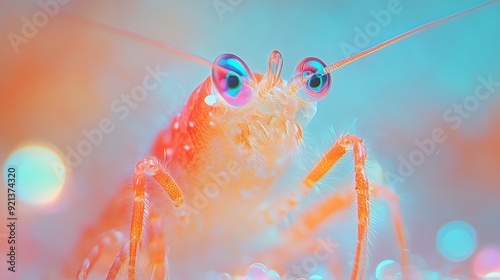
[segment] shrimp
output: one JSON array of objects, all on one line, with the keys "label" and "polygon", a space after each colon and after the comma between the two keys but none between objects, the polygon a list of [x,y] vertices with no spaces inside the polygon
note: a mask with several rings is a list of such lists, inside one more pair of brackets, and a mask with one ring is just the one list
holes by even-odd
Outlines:
[{"label": "shrimp", "polygon": [[[375,196],[389,201],[403,272],[403,277],[407,277],[409,263],[402,219],[397,196],[389,187],[369,181],[366,169],[367,152],[363,139],[353,134],[342,135],[296,185],[287,187],[283,194],[272,195],[273,189],[290,167],[291,161],[305,143],[303,131],[315,116],[318,102],[326,97],[333,82],[331,74],[334,70],[420,31],[494,3],[487,2],[464,11],[423,25],[359,53],[329,65],[314,57],[306,57],[296,66],[293,78],[287,82],[280,77],[283,60],[280,51],[273,51],[268,60],[268,71],[264,74],[252,72],[242,59],[232,54],[219,55],[213,63],[153,40],[135,35],[140,41],[157,46],[211,67],[211,74],[193,91],[184,107],[157,136],[152,145],[149,155],[137,163],[133,179],[122,188],[121,194],[133,190],[133,199],[126,202],[132,204],[132,216],[115,223],[117,226],[102,234],[100,239],[85,258],[76,274],[78,279],[87,279],[98,262],[109,261],[107,279],[115,279],[125,272],[130,280],[138,277],[192,279],[205,279],[208,271],[231,272],[220,276],[243,275],[249,264],[258,263],[250,267],[251,276],[260,279],[287,279],[312,276],[299,274],[291,266],[305,252],[327,261],[311,244],[301,244],[304,237],[315,235],[332,216],[356,204],[357,214],[357,234],[350,279],[363,279],[367,263],[370,227],[371,201]],[[302,207],[314,188],[337,163],[351,152],[354,161],[355,195],[350,191],[335,193],[306,207]],[[327,254],[335,255],[335,244],[319,240]],[[132,34],[122,30],[97,24],[107,30],[127,36]],[[295,215],[293,222],[287,222],[290,215]],[[126,231],[122,225],[128,221],[129,225]]]}]

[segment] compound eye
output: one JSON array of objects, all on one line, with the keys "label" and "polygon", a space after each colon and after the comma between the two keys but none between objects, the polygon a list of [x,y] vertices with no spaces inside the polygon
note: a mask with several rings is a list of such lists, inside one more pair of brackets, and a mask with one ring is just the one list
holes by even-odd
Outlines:
[{"label": "compound eye", "polygon": [[254,96],[255,83],[255,79],[248,67],[240,58],[232,54],[223,54],[216,58],[213,64],[211,76],[214,87],[219,94],[230,106],[237,107],[242,107],[248,104]]},{"label": "compound eye", "polygon": [[299,96],[303,101],[310,102],[316,102],[324,98],[327,94],[331,86],[331,77],[330,73],[324,73],[323,69],[327,66],[324,62],[317,58],[313,57],[309,57],[302,60],[297,66],[295,70],[295,76],[300,75],[304,77],[310,76],[306,83],[299,91]]}]

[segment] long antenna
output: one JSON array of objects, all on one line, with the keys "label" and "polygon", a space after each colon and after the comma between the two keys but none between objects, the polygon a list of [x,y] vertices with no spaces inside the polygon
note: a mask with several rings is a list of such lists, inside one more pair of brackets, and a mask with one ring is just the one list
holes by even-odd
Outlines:
[{"label": "long antenna", "polygon": [[102,23],[92,20],[84,18],[78,15],[67,12],[61,12],[61,16],[92,27],[103,30],[108,32],[126,37],[131,38],[139,42],[159,48],[167,51],[171,53],[187,59],[206,66],[212,67],[212,62],[206,59],[190,53],[181,50],[173,46],[148,37],[129,31],[125,30],[106,24]]},{"label": "long antenna", "polygon": [[[145,36],[92,20],[67,12],[61,12],[62,16],[90,26],[119,35],[134,39],[134,40],[162,49],[179,56],[203,65],[210,67],[217,67],[221,71],[228,71],[225,68],[212,64],[212,62],[206,59],[190,53],[181,50],[169,44],[161,42]],[[491,0],[454,14],[435,20],[403,33],[359,53],[343,59],[328,66],[323,69],[324,73],[330,73],[335,70],[352,62],[377,51],[389,45],[421,31],[445,22],[473,12],[492,4],[498,3],[500,0]],[[296,89],[304,85],[313,74],[306,77],[300,75],[293,78],[289,81],[289,86]]]},{"label": "long antenna", "polygon": [[325,73],[329,73],[347,64],[356,60],[379,50],[389,45],[407,37],[414,34],[418,32],[437,25],[450,20],[457,18],[463,15],[468,14],[474,11],[487,6],[495,3],[500,0],[493,0],[478,5],[463,11],[441,18],[422,25],[409,31],[405,32],[377,45],[363,51],[359,53],[343,59],[328,66],[323,69]]}]

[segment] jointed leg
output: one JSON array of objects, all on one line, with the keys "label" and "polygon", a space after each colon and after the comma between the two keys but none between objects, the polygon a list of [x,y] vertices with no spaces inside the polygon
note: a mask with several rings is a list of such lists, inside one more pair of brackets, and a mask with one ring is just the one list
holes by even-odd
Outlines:
[{"label": "jointed leg", "polygon": [[137,256],[138,246],[142,238],[145,214],[146,194],[145,189],[146,175],[152,176],[164,189],[170,197],[174,204],[178,208],[184,208],[184,198],[182,192],[177,184],[161,164],[155,157],[149,157],[142,160],[136,165],[133,184],[134,190],[134,201],[130,235],[130,255],[128,275],[129,280],[133,280],[135,276],[136,260]]},{"label": "jointed leg", "polygon": [[126,242],[122,247],[114,261],[110,269],[106,278],[106,280],[115,280],[118,273],[120,269],[125,262],[127,258],[127,251],[128,253],[130,246],[129,248],[130,243]]},{"label": "jointed leg", "polygon": [[87,257],[78,271],[77,276],[77,280],[82,280],[87,279],[89,272],[90,272],[102,253],[103,252],[114,245],[119,243],[123,240],[123,236],[121,232],[114,230],[110,230],[112,231],[107,232],[100,242],[95,246]]},{"label": "jointed leg", "polygon": [[[152,279],[166,279],[165,253],[166,245],[161,231],[162,227],[161,216],[155,213],[149,215],[148,231],[149,243],[149,260],[152,264],[153,274]],[[127,259],[127,254],[130,249],[129,242],[127,242],[121,249],[114,261],[105,280],[115,280],[120,269]]]},{"label": "jointed leg", "polygon": [[330,170],[337,161],[347,153],[349,148],[352,147],[354,156],[355,186],[357,202],[358,226],[358,235],[353,270],[351,280],[357,280],[360,276],[360,268],[362,271],[366,255],[366,249],[367,244],[370,210],[369,202],[370,198],[369,187],[365,169],[366,150],[362,140],[354,135],[343,135],[323,157],[303,180],[300,186],[300,192],[293,192],[283,200],[278,203],[278,209],[272,209],[266,213],[269,221],[274,222],[280,217],[285,215],[300,201],[302,196],[307,195],[315,184]]},{"label": "jointed leg", "polygon": [[166,254],[166,250],[165,237],[162,231],[163,225],[161,216],[155,213],[150,215],[149,220],[148,234],[149,242],[149,259],[152,265],[153,273],[152,279],[158,279],[162,280],[166,278],[167,273],[165,260]]},{"label": "jointed leg", "polygon": [[[344,190],[334,194],[303,211],[296,217],[296,221],[282,233],[280,235],[284,238],[282,244],[277,246],[256,259],[263,259],[268,255],[277,256],[281,263],[272,264],[273,268],[280,268],[278,264],[287,262],[287,257],[293,258],[289,255],[288,244],[295,244],[308,237],[331,217],[336,214],[349,209],[354,202],[355,197],[350,190]],[[403,277],[408,276],[407,269],[409,264],[408,255],[405,250],[406,245],[400,208],[397,195],[387,186],[375,184],[370,184],[370,190],[374,197],[380,198],[388,202],[392,218],[395,233],[400,251],[402,272]],[[327,238],[325,242],[332,251],[336,246],[334,243]],[[341,271],[341,267],[333,267],[331,270],[340,276]],[[333,257],[335,252],[331,251],[329,257]],[[362,269],[358,275],[363,275]],[[294,275],[297,276],[302,276],[306,277],[306,275]],[[286,269],[282,266],[282,270]]]},{"label": "jointed leg", "polygon": [[[284,236],[290,236],[291,239],[290,243],[300,240],[309,235],[329,218],[333,215],[347,209],[352,205],[354,197],[352,196],[350,191],[342,191],[344,192],[337,193],[320,202],[316,205],[301,213],[298,220],[290,230],[290,234]],[[400,208],[397,195],[389,188],[387,186],[375,184],[370,184],[370,190],[374,197],[377,197],[387,201],[389,205],[393,223],[401,258],[401,264],[404,277],[408,273],[404,273],[409,264],[408,255],[405,251],[406,244]]]},{"label": "jointed leg", "polygon": [[372,189],[375,196],[380,197],[386,200],[389,204],[393,222],[395,229],[395,233],[400,251],[401,261],[402,275],[404,279],[408,274],[407,270],[410,264],[409,261],[409,256],[406,250],[406,241],[404,231],[403,223],[399,204],[399,200],[397,194],[391,189],[387,187],[382,185],[374,184]]}]

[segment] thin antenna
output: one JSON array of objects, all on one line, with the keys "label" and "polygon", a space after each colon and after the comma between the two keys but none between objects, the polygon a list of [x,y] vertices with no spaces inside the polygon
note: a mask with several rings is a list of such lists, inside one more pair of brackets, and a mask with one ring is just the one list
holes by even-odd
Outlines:
[{"label": "thin antenna", "polygon": [[463,11],[444,17],[422,25],[418,27],[394,37],[386,41],[375,46],[365,50],[359,53],[343,59],[328,66],[323,69],[326,73],[330,73],[335,70],[343,66],[360,58],[370,54],[379,50],[393,43],[405,38],[418,32],[434,26],[447,21],[457,18],[463,15],[468,14],[474,11],[487,6],[498,2],[500,0],[493,0],[478,5]]},{"label": "thin antenna", "polygon": [[145,36],[140,35],[136,33],[118,28],[107,24],[102,23],[92,20],[84,18],[78,15],[67,12],[62,12],[61,15],[66,18],[79,22],[83,24],[115,34],[130,38],[142,43],[153,46],[179,56],[203,65],[210,67],[212,67],[212,62],[206,59],[187,52],[181,50],[173,46]]}]

